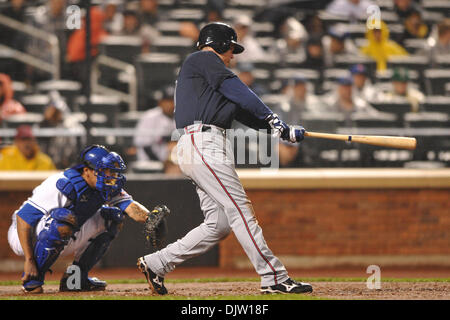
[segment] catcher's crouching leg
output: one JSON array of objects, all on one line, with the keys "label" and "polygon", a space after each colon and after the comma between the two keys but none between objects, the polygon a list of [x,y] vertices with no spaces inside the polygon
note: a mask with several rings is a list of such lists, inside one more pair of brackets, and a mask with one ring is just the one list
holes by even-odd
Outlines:
[{"label": "catcher's crouching leg", "polygon": [[94,267],[105,254],[111,243],[120,231],[123,225],[123,216],[119,219],[110,220],[105,217],[106,231],[100,234],[93,239],[89,239],[90,243],[78,260],[73,262],[73,265],[79,268],[79,274],[80,278],[78,282],[73,277],[76,273],[71,274],[67,271],[74,267],[69,267],[60,281],[60,291],[102,291],[106,289],[107,283],[94,277],[92,278],[88,276],[89,271]]},{"label": "catcher's crouching leg", "polygon": [[39,293],[43,292],[42,287],[44,283],[45,274],[55,262],[73,234],[76,221],[74,214],[69,210],[65,208],[57,208],[52,211],[44,229],[39,233],[34,250],[34,255],[36,266],[38,270],[38,276],[23,282],[23,289],[25,293]]}]

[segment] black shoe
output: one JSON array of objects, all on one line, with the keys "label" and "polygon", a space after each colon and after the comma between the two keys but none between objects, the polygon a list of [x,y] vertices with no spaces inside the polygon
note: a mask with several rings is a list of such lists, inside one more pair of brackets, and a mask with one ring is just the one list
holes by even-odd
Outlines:
[{"label": "black shoe", "polygon": [[287,280],[282,283],[270,286],[265,287],[261,287],[260,291],[264,294],[273,293],[281,293],[285,294],[292,293],[309,293],[313,291],[312,287],[310,284],[306,283],[296,282],[289,278]]},{"label": "black shoe", "polygon": [[164,285],[164,278],[157,275],[148,267],[143,257],[140,257],[137,262],[137,265],[139,269],[145,276],[149,284],[150,288],[153,292],[158,294],[160,295],[164,295],[168,293],[168,292]]},{"label": "black shoe", "polygon": [[64,273],[64,274],[60,281],[60,289],[59,287],[60,292],[70,292],[93,291],[104,291],[106,288],[107,284],[106,282],[94,277],[92,278],[89,277],[85,279],[82,279],[81,284],[80,282],[80,287],[69,288],[68,284],[68,280],[70,276],[70,274]]}]

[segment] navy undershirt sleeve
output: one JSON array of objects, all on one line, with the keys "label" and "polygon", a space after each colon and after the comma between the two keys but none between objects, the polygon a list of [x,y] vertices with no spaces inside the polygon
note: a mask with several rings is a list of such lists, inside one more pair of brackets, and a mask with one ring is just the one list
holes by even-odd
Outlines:
[{"label": "navy undershirt sleeve", "polygon": [[273,113],[259,98],[256,94],[237,77],[232,77],[224,80],[218,90],[227,98],[237,104],[243,109],[249,112],[261,121],[267,118],[267,116]]}]

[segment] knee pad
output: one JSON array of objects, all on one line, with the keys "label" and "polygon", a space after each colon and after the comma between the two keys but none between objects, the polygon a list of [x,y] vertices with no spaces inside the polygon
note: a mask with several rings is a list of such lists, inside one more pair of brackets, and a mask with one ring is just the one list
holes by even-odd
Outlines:
[{"label": "knee pad", "polygon": [[58,220],[60,217],[52,212],[51,215],[52,218],[39,234],[37,240],[34,250],[34,254],[37,268],[39,272],[39,277],[43,279],[45,274],[53,264],[59,256],[59,255],[69,241],[74,231],[74,227],[63,219]]}]

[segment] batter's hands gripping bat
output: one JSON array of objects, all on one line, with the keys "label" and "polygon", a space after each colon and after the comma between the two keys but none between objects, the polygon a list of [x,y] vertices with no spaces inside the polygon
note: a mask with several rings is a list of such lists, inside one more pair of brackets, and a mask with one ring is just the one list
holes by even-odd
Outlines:
[{"label": "batter's hands gripping bat", "polygon": [[378,146],[395,148],[413,150],[416,148],[417,143],[415,138],[408,137],[386,136],[357,135],[353,135],[335,134],[314,132],[306,131],[304,134],[305,137],[319,138],[344,141],[355,142],[372,145]]}]

